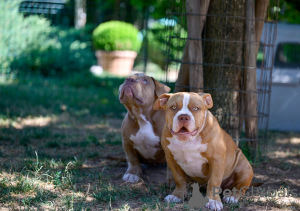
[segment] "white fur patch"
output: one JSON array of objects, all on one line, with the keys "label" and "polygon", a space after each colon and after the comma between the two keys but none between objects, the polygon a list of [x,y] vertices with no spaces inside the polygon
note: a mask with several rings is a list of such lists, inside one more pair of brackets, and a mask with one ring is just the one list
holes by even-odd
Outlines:
[{"label": "white fur patch", "polygon": [[223,209],[223,205],[221,201],[220,201],[209,199],[209,201],[206,205],[206,208],[209,208],[211,210],[216,210],[218,211]]},{"label": "white fur patch", "polygon": [[236,203],[239,201],[232,196],[230,197],[225,197],[224,195],[223,200],[225,203]]},{"label": "white fur patch", "polygon": [[163,199],[167,202],[179,202],[183,201],[179,198],[173,195],[169,195]]},{"label": "white fur patch", "polygon": [[128,173],[126,173],[125,175],[124,173],[123,180],[123,181],[127,182],[134,183],[138,182],[140,178],[136,175]]},{"label": "white fur patch", "polygon": [[150,122],[146,119],[144,115],[140,115],[140,116],[142,120],[139,120],[138,123],[140,127],[139,131],[135,135],[131,135],[130,138],[134,143],[134,148],[140,152],[143,156],[144,158],[149,159],[151,158],[154,159],[154,156],[159,148],[160,138],[154,134],[153,128]]},{"label": "white fur patch", "polygon": [[176,114],[173,119],[173,126],[172,130],[176,132],[181,129],[178,119],[178,117],[182,114],[186,114],[191,118],[190,123],[190,125],[193,127],[189,129],[195,129],[195,120],[193,115],[189,109],[188,106],[190,98],[190,94],[186,94],[185,92],[183,100],[183,106]]},{"label": "white fur patch", "polygon": [[187,141],[180,141],[175,138],[176,137],[166,138],[168,139],[170,143],[168,146],[174,157],[174,158],[181,167],[185,172],[188,175],[194,177],[205,177],[202,171],[202,164],[208,162],[206,158],[202,157],[200,153],[206,151],[207,149],[207,143],[205,144],[201,144],[202,140],[198,135],[198,139],[194,138],[194,139]]}]

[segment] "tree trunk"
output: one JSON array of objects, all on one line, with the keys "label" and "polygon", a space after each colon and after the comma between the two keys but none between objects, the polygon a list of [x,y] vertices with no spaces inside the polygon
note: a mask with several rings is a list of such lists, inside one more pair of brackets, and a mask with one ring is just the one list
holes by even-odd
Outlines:
[{"label": "tree trunk", "polygon": [[245,0],[211,0],[208,13],[206,29],[204,33],[204,39],[207,39],[204,44],[204,86],[208,89],[204,91],[211,93],[214,103],[214,107],[210,110],[214,113],[220,124],[234,139],[239,139],[241,128],[240,120],[241,104],[241,96],[240,92],[242,84],[242,74],[244,70],[242,67],[244,63],[243,58],[243,53],[244,47],[243,43],[245,35],[245,21],[241,18],[233,18],[233,16],[245,17]]},{"label": "tree trunk", "polygon": [[187,0],[186,3],[187,20],[188,38],[184,50],[184,52],[178,78],[176,85],[175,92],[183,91],[187,91],[188,89],[182,86],[187,86],[191,87],[189,91],[194,92],[203,92],[203,68],[202,43],[201,39],[204,26],[209,5],[210,0],[201,0],[203,1],[195,0]]},{"label": "tree trunk", "polygon": [[182,57],[180,69],[178,74],[178,78],[175,84],[175,87],[174,92],[184,92],[189,91],[189,89],[185,87],[189,86],[189,67],[188,60],[189,62],[188,49],[188,42],[187,42],[184,48],[184,52]]},{"label": "tree trunk", "polygon": [[[210,0],[201,0],[203,1],[195,0],[186,0],[186,10],[189,15],[187,15],[188,37],[188,55],[190,64],[189,69],[189,83],[191,92],[203,92],[203,69],[202,62],[203,64],[202,47],[202,34],[205,22]],[[198,14],[200,10],[200,15]]]},{"label": "tree trunk", "polygon": [[[255,23],[256,41],[259,42],[260,42],[263,29],[264,23],[265,23],[265,19],[267,11],[269,0],[256,0],[255,5],[255,17],[256,19]],[[257,45],[256,48],[256,54],[257,54],[259,49],[259,45]]]},{"label": "tree trunk", "polygon": [[245,78],[245,116],[246,114],[245,121],[245,129],[246,137],[255,140],[248,143],[251,149],[252,161],[256,156],[256,152],[258,131],[257,102],[257,93],[256,70],[256,47],[255,20],[255,6],[253,0],[246,0],[246,30],[245,39],[246,43],[245,52],[245,66],[246,66],[244,78]]},{"label": "tree trunk", "polygon": [[257,152],[258,148],[258,110],[257,89],[256,66],[257,55],[259,48],[259,44],[264,24],[264,20],[266,15],[268,4],[268,0],[257,0],[254,4],[254,0],[246,0],[246,30],[245,39],[246,43],[245,54],[245,64],[246,68],[244,77],[245,85],[245,116],[245,130],[246,138],[254,140],[247,143],[250,150],[251,158],[252,160],[256,160],[259,156]]}]

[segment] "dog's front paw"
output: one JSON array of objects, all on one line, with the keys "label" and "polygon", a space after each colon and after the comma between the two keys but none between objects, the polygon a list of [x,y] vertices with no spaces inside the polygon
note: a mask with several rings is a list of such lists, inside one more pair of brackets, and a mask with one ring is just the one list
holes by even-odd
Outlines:
[{"label": "dog's front paw", "polygon": [[169,195],[163,199],[167,202],[181,202],[182,200],[176,196],[173,195]]},{"label": "dog's front paw", "polygon": [[223,209],[223,205],[221,201],[220,201],[209,199],[209,201],[210,202],[206,203],[206,208],[210,209],[211,210],[216,210],[218,211]]},{"label": "dog's front paw", "polygon": [[133,183],[137,183],[140,179],[141,178],[136,175],[128,173],[126,173],[125,175],[124,173],[123,180],[123,181]]},{"label": "dog's front paw", "polygon": [[225,197],[224,195],[223,200],[225,203],[237,203],[238,201],[239,200],[233,197],[234,196],[229,197]]}]

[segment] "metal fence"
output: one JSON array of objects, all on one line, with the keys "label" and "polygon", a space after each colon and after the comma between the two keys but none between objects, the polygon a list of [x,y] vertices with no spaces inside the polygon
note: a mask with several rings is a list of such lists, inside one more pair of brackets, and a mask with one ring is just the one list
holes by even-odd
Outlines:
[{"label": "metal fence", "polygon": [[[190,4],[195,0],[183,1],[169,0],[168,22],[165,33],[166,38],[166,58],[165,56],[166,68],[165,81],[171,85],[170,73],[174,73],[178,74],[178,79],[175,85],[175,91],[185,91],[206,92],[211,93],[214,102],[214,106],[211,110],[218,120],[220,124],[234,139],[238,143],[248,148],[252,146],[256,147],[258,155],[264,154],[267,150],[267,140],[268,122],[270,110],[270,102],[274,47],[276,36],[277,16],[279,1],[275,0],[271,0],[267,6],[266,14],[262,17],[251,17],[247,16],[248,4],[255,1],[216,0],[206,1],[208,0],[199,1],[200,8],[191,8]],[[252,21],[257,24],[264,23],[263,31],[259,40],[251,40],[247,39],[247,24]],[[252,66],[246,61],[248,56],[244,56],[252,45],[259,48],[256,65]],[[247,78],[251,71],[255,73],[256,79],[255,85],[252,90],[246,86]],[[255,113],[248,112],[250,103],[249,98],[257,98]],[[247,119],[255,123],[254,136],[249,129],[249,125],[247,125]],[[208,7],[206,12],[203,8]],[[197,56],[190,56],[191,53]],[[201,71],[201,77],[198,76]]]},{"label": "metal fence", "polygon": [[[79,4],[79,0],[66,1],[62,0],[14,0],[9,2],[12,7],[3,6],[0,19],[2,43],[0,42],[0,71],[4,69],[11,71],[18,68],[22,71],[32,71],[39,70],[46,75],[57,72],[64,72],[88,69],[97,62],[92,48],[91,35],[93,29],[100,23],[114,19],[134,23],[144,37],[143,46],[136,60],[135,68],[163,80],[171,86],[175,86],[175,91],[191,91],[208,92],[212,94],[214,105],[212,112],[217,118],[221,126],[237,141],[254,141],[260,143],[261,148],[264,152],[267,135],[270,104],[272,70],[273,66],[274,43],[276,36],[276,24],[279,0],[270,0],[264,17],[247,18],[246,3],[256,1],[244,0],[202,0],[197,2],[201,3],[210,2],[207,13],[202,13],[205,5],[199,8],[187,8],[185,4],[196,0],[168,0],[167,18],[161,19],[157,28],[150,26],[149,9],[139,10],[130,7],[129,1],[121,0],[116,2],[103,0],[91,1],[83,1],[84,5]],[[252,41],[246,39],[246,25],[251,20],[264,25],[260,40]],[[256,66],[247,65],[245,55],[252,44],[259,47]],[[247,89],[247,74],[256,71],[257,82],[254,90]],[[251,96],[257,99],[256,114],[244,112],[248,109],[247,97]],[[255,135],[247,133],[247,119],[253,119],[256,124],[254,131]],[[149,61],[158,64],[153,69],[160,67],[165,70],[158,73],[149,71]],[[192,27],[204,29],[199,33],[191,34]],[[30,19],[34,14],[44,18],[50,22],[41,21],[37,18]],[[26,17],[26,24],[17,22],[21,18],[20,14]],[[193,60],[187,53],[191,49],[192,54],[196,55]],[[28,37],[26,47],[22,41],[24,37]],[[195,18],[199,19],[188,24],[189,19]],[[31,27],[34,21],[40,27]],[[160,51],[165,44],[165,52]],[[53,26],[50,33],[48,25]],[[159,30],[162,25],[166,30]],[[199,28],[196,24],[203,25]],[[165,65],[161,57],[164,57]],[[1,47],[6,44],[6,48]]]}]

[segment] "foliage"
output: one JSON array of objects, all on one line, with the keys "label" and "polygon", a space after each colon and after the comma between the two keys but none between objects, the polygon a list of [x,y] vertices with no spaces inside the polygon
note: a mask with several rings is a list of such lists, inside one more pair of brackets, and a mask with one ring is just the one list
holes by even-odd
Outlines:
[{"label": "foliage", "polygon": [[[180,37],[181,38],[185,38],[187,37],[187,33],[185,29],[181,28],[181,26],[177,24],[178,25],[172,26],[168,26],[168,30],[169,34],[168,33],[166,37],[166,33],[165,26],[161,24],[157,22],[149,29],[148,36],[148,41],[149,45],[148,48],[149,58],[155,63],[159,65],[163,70],[164,66],[164,59],[166,54],[169,54],[167,58],[176,59],[181,59],[183,52],[184,43],[182,40],[184,39],[174,39],[176,38],[168,39],[172,36]],[[168,49],[166,45],[166,44],[168,44]],[[169,29],[172,28],[174,29]]]},{"label": "foliage", "polygon": [[277,48],[274,65],[275,67],[290,68],[300,68],[300,44],[294,43],[280,43]]},{"label": "foliage", "polygon": [[0,38],[0,73],[10,73],[15,71],[20,72],[39,72],[45,75],[51,75],[71,71],[77,71],[88,68],[93,64],[94,59],[94,55],[92,51],[91,44],[88,37],[83,35],[89,28],[78,30],[73,29],[63,30],[57,27],[51,26],[51,22],[46,19],[38,16],[23,17],[23,15],[18,13],[18,1],[0,1],[0,10],[2,11],[0,15]]},{"label": "foliage", "polygon": [[[135,0],[130,0],[130,4],[135,8],[138,10],[143,10],[144,8],[148,8],[150,12],[150,16],[155,19],[158,19],[166,17],[166,13],[168,10],[170,6],[170,1],[166,0],[149,0],[145,1]],[[182,1],[184,0],[178,0],[174,1],[172,0],[172,7],[177,8],[178,8],[180,12],[182,5],[184,5],[186,3]]]},{"label": "foliage", "polygon": [[299,1],[297,0],[281,0],[279,6],[278,17],[278,21],[290,23],[296,24],[300,24],[300,10]]},{"label": "foliage", "polygon": [[119,21],[109,21],[99,25],[93,32],[92,39],[93,37],[93,43],[95,48],[101,50],[111,51],[118,50],[127,50],[139,52],[141,46],[141,42],[138,37],[138,30],[131,24]]},{"label": "foliage", "polygon": [[[145,22],[144,20],[148,17],[155,20],[160,19],[166,17],[166,13],[171,3],[167,0],[148,0],[144,1],[138,0],[123,0],[119,1],[111,0],[93,0],[91,1],[87,1],[87,19],[88,23],[98,24],[99,22],[103,22],[111,20],[121,20],[126,22],[131,23],[138,27],[139,30],[143,29]],[[184,4],[183,0],[172,1],[172,6],[177,8],[181,8]],[[98,15],[101,14],[101,16]]]}]

